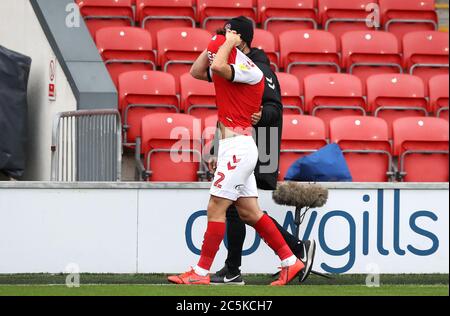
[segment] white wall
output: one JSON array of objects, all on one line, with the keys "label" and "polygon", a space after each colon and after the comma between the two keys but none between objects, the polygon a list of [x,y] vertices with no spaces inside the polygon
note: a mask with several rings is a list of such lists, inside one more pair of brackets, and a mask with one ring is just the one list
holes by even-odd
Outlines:
[{"label": "white wall", "polygon": [[27,271],[31,273],[63,271],[71,263],[77,263],[84,271],[99,272],[133,273],[136,269],[136,253],[137,236],[136,232],[137,214],[136,193],[131,191],[118,191],[111,195],[112,191],[92,190],[85,191],[69,190],[63,191],[42,189],[37,191],[23,190],[10,190],[5,197],[4,191],[0,196],[0,228],[2,237],[0,241],[0,271],[9,272]]},{"label": "white wall", "polygon": [[50,151],[51,141],[51,133],[54,115],[59,112],[76,110],[77,103],[66,77],[59,63],[56,68],[56,101],[49,101],[48,96],[49,70],[50,60],[54,58],[54,54],[40,25],[29,0],[0,0],[0,45],[29,56],[33,59],[28,88],[29,132],[27,164],[24,180],[42,181],[50,179],[51,155]]},{"label": "white wall", "polygon": [[[206,221],[205,215],[197,217],[207,205],[209,191],[205,188],[149,188],[126,184],[92,185],[88,187],[81,185],[37,184],[27,185],[19,184],[0,184],[0,273],[61,272],[71,263],[77,264],[81,272],[100,273],[167,273],[184,271],[197,262],[198,256],[193,249],[201,247]],[[308,226],[312,227],[310,237],[318,241],[318,246],[314,269],[319,271],[343,273],[365,273],[377,271],[381,273],[449,273],[449,196],[448,185],[439,189],[415,188],[395,190],[392,186],[380,189],[375,186],[366,188],[353,184],[349,186],[331,188],[327,205],[308,215],[299,234],[303,238]],[[272,273],[279,264],[279,260],[263,241],[248,255],[244,256],[242,269],[244,273]],[[260,191],[260,205],[282,224],[292,215],[292,208],[275,205],[271,198],[271,192]],[[220,269],[227,254],[223,243],[213,266],[213,270]],[[249,227],[244,249],[252,248],[255,238],[254,230]],[[348,251],[336,252],[349,246]]]}]

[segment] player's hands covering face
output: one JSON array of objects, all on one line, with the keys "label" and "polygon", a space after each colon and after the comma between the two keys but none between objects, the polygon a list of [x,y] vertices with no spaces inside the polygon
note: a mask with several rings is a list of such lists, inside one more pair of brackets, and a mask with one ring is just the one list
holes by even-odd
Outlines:
[{"label": "player's hands covering face", "polygon": [[227,29],[226,37],[226,41],[231,43],[235,46],[239,46],[242,42],[241,35],[236,33],[236,31],[228,30]]}]

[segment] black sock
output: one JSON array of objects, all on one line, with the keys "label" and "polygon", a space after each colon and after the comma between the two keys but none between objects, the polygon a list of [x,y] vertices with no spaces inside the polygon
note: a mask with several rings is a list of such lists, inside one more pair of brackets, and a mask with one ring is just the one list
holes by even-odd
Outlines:
[{"label": "black sock", "polygon": [[226,260],[226,264],[229,270],[235,273],[239,272],[240,266],[241,266],[243,245],[245,240],[246,233],[246,229],[245,224],[240,218],[236,207],[233,205],[228,208],[226,216],[227,218],[227,227],[228,249],[228,255]]},{"label": "black sock", "polygon": [[290,233],[279,224],[275,219],[271,217],[271,218],[281,233],[286,242],[293,253],[297,256],[299,255],[299,254],[302,250],[303,243],[297,237]]}]

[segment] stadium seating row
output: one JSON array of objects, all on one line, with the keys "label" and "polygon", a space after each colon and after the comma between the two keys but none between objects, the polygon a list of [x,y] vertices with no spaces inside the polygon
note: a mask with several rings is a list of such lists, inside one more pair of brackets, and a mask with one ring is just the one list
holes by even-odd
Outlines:
[{"label": "stadium seating row", "polygon": [[[358,77],[348,74],[339,74],[335,73],[310,75],[304,81],[304,87],[301,93],[295,76],[284,73],[277,73],[281,88],[282,100],[286,114],[295,113],[299,114],[306,113],[319,117],[329,126],[329,122],[335,117],[349,115],[370,115],[384,119],[388,124],[388,134],[390,139],[392,134],[392,122],[398,118],[409,116],[437,116],[448,120],[448,111],[449,79],[448,75],[439,75],[430,80],[430,99],[426,98],[425,88],[421,79],[415,76],[403,74],[382,74],[369,77],[366,83],[367,89],[367,98],[363,92],[363,85]],[[175,80],[171,74],[158,71],[131,71],[119,75],[119,108],[122,114],[125,131],[125,139],[127,143],[134,143],[136,138],[140,133],[139,127],[142,117],[150,113],[159,112],[186,113],[201,119],[203,124],[206,117],[216,113],[214,84],[194,79],[188,72],[180,77],[181,93],[179,99],[177,95]],[[328,128],[325,135],[328,137]]]},{"label": "stadium seating row", "polygon": [[[393,144],[388,139],[388,127],[385,121],[379,118],[371,117],[347,116],[333,119],[330,124],[330,142],[340,144],[355,182],[383,182],[396,180],[408,182],[447,182],[449,178],[448,156],[449,126],[447,121],[438,118],[410,117],[396,120],[393,125]],[[141,150],[150,181],[197,181],[199,175],[205,171],[201,158],[202,147],[207,147],[215,128],[216,116],[212,116],[207,119],[207,125],[204,130],[210,129],[202,135],[196,132],[200,123],[192,116],[185,114],[160,113],[144,116],[141,121],[142,131],[142,143]],[[285,115],[282,137],[280,163],[280,181],[284,178],[287,170],[294,161],[303,156],[319,149],[326,145],[325,124],[320,118],[301,115]],[[174,126],[180,129],[181,133],[173,133]],[[179,148],[183,148],[182,154]]]},{"label": "stadium seating row", "polygon": [[225,21],[230,17],[243,15],[254,21],[255,25],[259,24],[265,29],[277,34],[287,30],[312,29],[322,28],[339,36],[350,30],[367,30],[376,27],[395,33],[400,41],[406,32],[421,30],[437,30],[438,19],[434,0],[285,0],[281,1],[277,0],[76,0],[85,19],[93,35],[99,28],[106,26],[132,26],[136,24],[147,29],[154,35],[160,30],[169,27],[193,27],[197,25],[212,32],[223,26]]},{"label": "stadium seating row", "polygon": [[[388,32],[365,31],[348,32],[341,37],[342,53],[339,49],[334,36],[327,32],[318,30],[306,30],[288,31],[281,34],[279,40],[279,54],[276,50],[275,40],[272,34],[259,29],[255,35],[254,46],[264,49],[274,66],[274,70],[284,69],[288,73],[295,75],[301,84],[306,76],[317,73],[346,72],[357,76],[364,81],[371,75],[382,73],[408,73],[420,76],[428,87],[429,78],[439,74],[448,74],[449,37],[447,33],[439,32],[415,32],[407,34],[403,41],[403,47],[401,51],[394,36]],[[151,43],[151,35],[143,29],[128,27],[114,27],[98,30],[96,37],[97,46],[116,85],[120,73],[132,70],[156,70],[158,66],[163,71],[174,74],[179,92],[179,77],[186,72],[197,57],[208,45],[211,36],[206,30],[185,28],[171,28],[160,31],[157,38],[157,55]]]},{"label": "stadium seating row", "polygon": [[[200,154],[214,135],[191,137],[181,142],[182,150],[174,150],[172,146],[176,141],[167,132],[175,127],[184,135],[207,129],[214,130],[216,122],[215,94],[213,84],[195,80],[187,73],[192,63],[206,47],[213,32],[232,16],[245,15],[255,22],[255,36],[252,45],[265,50],[280,81],[285,110],[280,171],[280,181],[291,163],[302,155],[315,151],[331,141],[341,144],[355,181],[448,181],[448,33],[437,32],[437,18],[433,0],[143,0],[76,0],[119,93],[119,104],[122,116],[126,146],[144,152],[144,164],[152,181],[196,181],[205,173]],[[182,162],[174,163],[173,154],[183,153]],[[415,136],[402,137],[402,131],[410,128]],[[378,8],[381,20],[377,21]],[[441,120],[428,115],[447,119]]]}]

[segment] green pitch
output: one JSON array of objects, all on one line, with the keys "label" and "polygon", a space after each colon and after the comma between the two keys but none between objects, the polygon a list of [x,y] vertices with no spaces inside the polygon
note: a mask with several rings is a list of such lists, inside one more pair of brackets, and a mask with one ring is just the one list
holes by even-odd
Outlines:
[{"label": "green pitch", "polygon": [[369,288],[365,286],[352,285],[346,286],[341,285],[337,286],[326,285],[308,286],[289,286],[281,288],[271,288],[267,286],[257,286],[253,285],[245,286],[196,286],[156,285],[81,285],[80,288],[69,288],[60,285],[56,286],[0,286],[0,296],[10,295],[17,296],[228,296],[226,297],[235,296],[446,296],[450,293],[448,286],[442,285],[388,285],[377,288]]},{"label": "green pitch", "polygon": [[313,276],[303,285],[299,285],[294,282],[290,286],[276,288],[267,286],[273,278],[266,275],[245,275],[246,286],[180,286],[167,284],[165,275],[99,275],[81,274],[80,279],[80,287],[76,288],[65,287],[66,275],[32,274],[28,275],[0,275],[0,296],[217,296],[226,297],[249,296],[445,296],[449,296],[448,274],[424,275],[380,275],[380,287],[365,287],[365,275],[352,275],[334,276],[331,280]]}]

